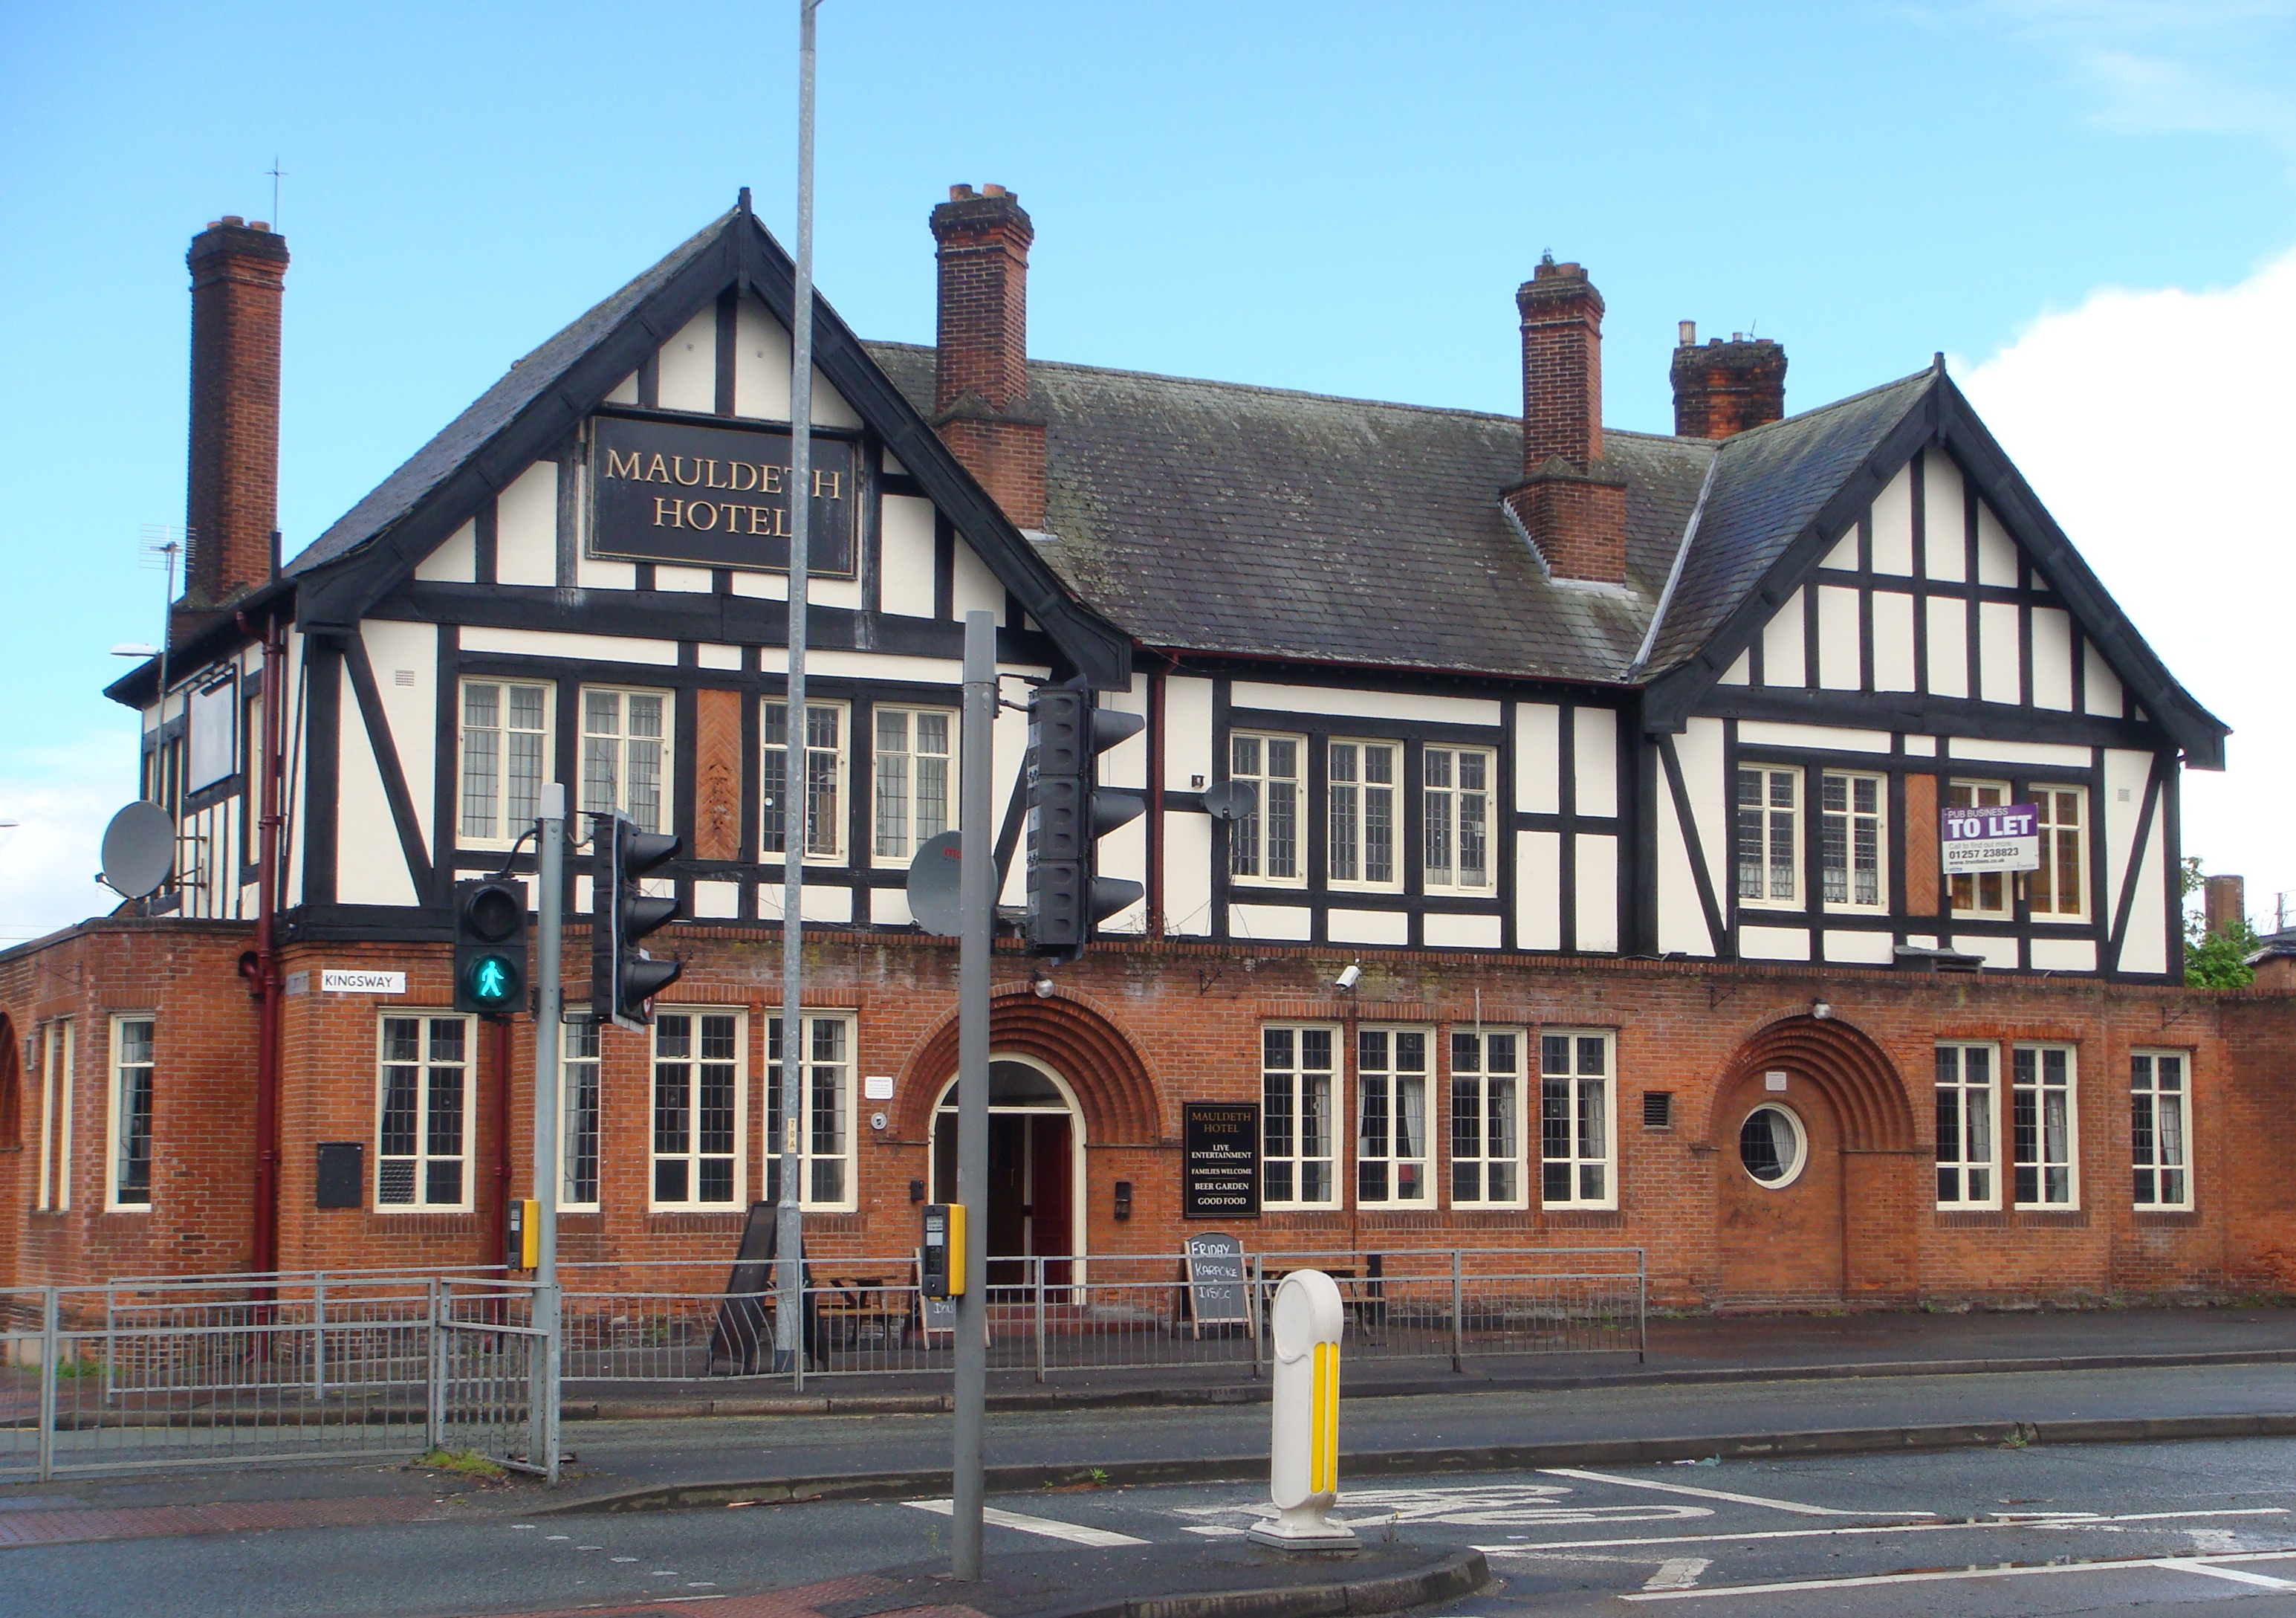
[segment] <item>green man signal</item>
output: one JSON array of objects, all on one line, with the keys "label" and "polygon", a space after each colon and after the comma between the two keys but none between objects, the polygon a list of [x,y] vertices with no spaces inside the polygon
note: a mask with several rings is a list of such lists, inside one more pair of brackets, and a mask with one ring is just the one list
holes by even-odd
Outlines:
[{"label": "green man signal", "polygon": [[455,1009],[504,1016],[520,1009],[526,977],[528,913],[524,885],[513,878],[493,877],[459,882],[455,888]]}]

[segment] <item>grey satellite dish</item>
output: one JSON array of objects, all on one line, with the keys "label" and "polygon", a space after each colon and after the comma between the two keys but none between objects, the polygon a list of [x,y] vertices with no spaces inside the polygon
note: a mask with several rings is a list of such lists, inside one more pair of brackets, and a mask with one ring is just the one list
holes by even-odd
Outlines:
[{"label": "grey satellite dish", "polygon": [[1226,821],[1238,820],[1251,813],[1256,805],[1256,790],[1250,783],[1227,780],[1203,791],[1202,801],[1205,810],[1216,819]]},{"label": "grey satellite dish", "polygon": [[157,891],[174,869],[176,827],[165,808],[147,801],[136,801],[122,808],[111,819],[102,838],[101,881],[128,899],[143,899]]},{"label": "grey satellite dish", "polygon": [[929,934],[953,937],[962,932],[961,882],[961,834],[955,830],[940,833],[922,844],[912,861],[906,883],[906,899],[915,921]]}]

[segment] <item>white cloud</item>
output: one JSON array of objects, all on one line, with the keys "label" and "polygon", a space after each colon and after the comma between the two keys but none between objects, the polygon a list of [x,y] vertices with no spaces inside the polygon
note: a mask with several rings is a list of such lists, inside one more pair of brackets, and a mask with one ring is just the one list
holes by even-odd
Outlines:
[{"label": "white cloud", "polygon": [[2296,250],[2234,286],[2204,291],[2100,289],[2076,309],[2046,315],[1961,381],[1972,401],[2136,626],[2189,691],[2234,727],[2226,773],[2186,775],[2183,842],[2212,869],[2248,877],[2251,911],[2268,921],[2275,891],[2296,892],[2296,841],[2289,834],[2289,806],[2296,801],[2296,715],[2288,700],[2284,652],[2296,626],[2296,511],[2287,489],[2291,448],[2296,438]]},{"label": "white cloud", "polygon": [[111,816],[134,794],[136,737],[133,729],[95,732],[65,746],[18,750],[0,755],[0,819],[19,823],[0,832],[0,949],[42,935],[94,915],[107,914],[119,900],[95,882],[102,831]]}]

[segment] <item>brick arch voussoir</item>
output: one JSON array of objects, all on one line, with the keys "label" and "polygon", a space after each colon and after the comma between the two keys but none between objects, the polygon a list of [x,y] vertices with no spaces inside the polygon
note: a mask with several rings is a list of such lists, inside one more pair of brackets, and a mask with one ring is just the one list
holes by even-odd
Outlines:
[{"label": "brick arch voussoir", "polygon": [[[1087,1138],[1096,1144],[1150,1144],[1160,1137],[1157,1087],[1137,1049],[1107,1015],[1065,991],[1040,998],[1024,983],[992,991],[990,1044],[996,1053],[1031,1055],[1057,1072],[1075,1092],[1083,1114]],[[922,1139],[931,1130],[931,1113],[943,1086],[958,1064],[958,1021],[953,1013],[933,1029],[904,1067],[898,1121],[904,1137]]]},{"label": "brick arch voussoir", "polygon": [[1804,1015],[1784,1019],[1760,1029],[1734,1052],[1710,1103],[1707,1138],[1716,1139],[1723,1102],[1749,1073],[1784,1068],[1806,1077],[1824,1093],[1841,1117],[1844,1149],[1867,1151],[1904,1151],[1916,1146],[1914,1113],[1905,1084],[1888,1055],[1867,1034],[1838,1018],[1819,1019]]}]

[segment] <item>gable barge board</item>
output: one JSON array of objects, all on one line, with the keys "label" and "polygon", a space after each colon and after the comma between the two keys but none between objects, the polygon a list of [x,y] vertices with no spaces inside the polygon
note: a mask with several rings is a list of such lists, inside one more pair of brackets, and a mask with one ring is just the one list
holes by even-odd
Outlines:
[{"label": "gable barge board", "polygon": [[1718,686],[1702,697],[1685,717],[1761,720],[1831,727],[2000,741],[2053,743],[2154,752],[2167,740],[2153,724],[2047,710],[2011,707],[1976,701],[1900,693],[1870,694],[1784,688]]}]

